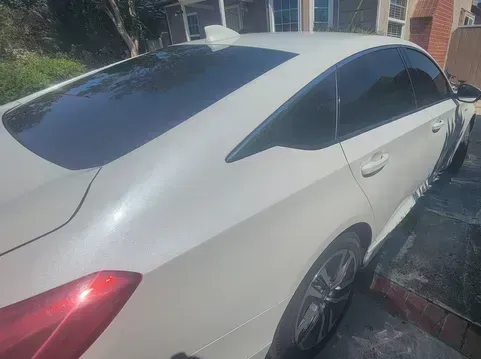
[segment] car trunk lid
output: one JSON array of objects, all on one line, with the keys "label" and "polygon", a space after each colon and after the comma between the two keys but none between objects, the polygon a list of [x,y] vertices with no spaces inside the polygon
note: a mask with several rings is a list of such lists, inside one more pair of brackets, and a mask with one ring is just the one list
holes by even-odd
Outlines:
[{"label": "car trunk lid", "polygon": [[[76,171],[68,170],[45,160],[28,150],[10,135],[3,125],[0,128],[0,162],[3,166],[0,177],[0,255],[10,251],[50,232],[66,224],[73,216],[80,205],[92,181],[98,172],[99,168]],[[6,110],[13,105],[0,107],[0,118]]]}]

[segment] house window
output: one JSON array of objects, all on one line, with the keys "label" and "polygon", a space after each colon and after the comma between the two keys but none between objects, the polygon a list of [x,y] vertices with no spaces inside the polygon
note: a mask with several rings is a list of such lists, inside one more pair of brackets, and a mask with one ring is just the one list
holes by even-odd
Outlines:
[{"label": "house window", "polygon": [[314,0],[314,31],[321,31],[325,29],[329,26],[329,1],[331,0]]},{"label": "house window", "polygon": [[274,23],[275,31],[278,32],[299,31],[299,4],[298,0],[273,0]]},{"label": "house window", "polygon": [[187,14],[187,20],[190,38],[193,39],[200,39],[200,35],[198,17],[196,13],[189,13],[191,14]]},{"label": "house window", "polygon": [[401,38],[402,36],[402,32],[403,26],[402,24],[390,21],[388,23],[388,27],[387,34],[388,36]]},{"label": "house window", "polygon": [[471,16],[467,14],[466,15],[466,16],[464,20],[464,24],[465,26],[469,26],[474,25],[474,18]]},{"label": "house window", "polygon": [[387,35],[389,36],[401,38],[403,35],[403,28],[405,24],[407,5],[407,0],[390,0],[389,17]]},{"label": "house window", "polygon": [[389,15],[390,18],[401,20],[405,20],[407,4],[407,0],[391,0],[390,4]]}]

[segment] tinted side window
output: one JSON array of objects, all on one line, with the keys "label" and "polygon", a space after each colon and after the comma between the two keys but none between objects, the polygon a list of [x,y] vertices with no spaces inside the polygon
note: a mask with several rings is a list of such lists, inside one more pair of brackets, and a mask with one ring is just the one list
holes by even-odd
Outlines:
[{"label": "tinted side window", "polygon": [[450,97],[450,92],[449,85],[438,67],[425,55],[417,51],[409,49],[404,49],[409,63],[409,71],[413,84],[419,108]]},{"label": "tinted side window", "polygon": [[336,123],[336,91],[335,72],[333,71],[315,85],[310,84],[286,104],[277,111],[256,130],[235,150],[228,156],[227,161],[232,162],[273,147],[278,146],[309,150],[320,149],[334,139]]},{"label": "tinted side window", "polygon": [[338,136],[349,135],[356,131],[372,127],[415,109],[415,103],[408,74],[397,49],[385,49],[366,54],[343,65],[338,70],[338,81],[340,101],[340,108]]}]

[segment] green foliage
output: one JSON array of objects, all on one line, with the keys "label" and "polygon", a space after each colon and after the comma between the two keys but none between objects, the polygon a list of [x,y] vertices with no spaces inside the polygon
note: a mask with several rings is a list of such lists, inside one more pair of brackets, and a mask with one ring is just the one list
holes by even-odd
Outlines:
[{"label": "green foliage", "polygon": [[319,26],[315,26],[314,31],[319,32],[337,32],[354,33],[370,35],[378,35],[380,34],[376,31],[371,29],[366,29],[361,27],[355,26],[350,26],[346,28],[323,27]]},{"label": "green foliage", "polygon": [[[42,89],[60,81],[73,77],[89,69],[104,66],[130,56],[130,52],[116,27],[105,11],[108,2],[104,0],[0,0],[0,105]],[[141,37],[157,38],[167,27],[163,6],[158,0],[116,0],[127,30]],[[130,12],[129,3],[135,4],[135,11]]]},{"label": "green foliage", "polygon": [[0,105],[22,97],[52,85],[53,84],[73,77],[83,73],[86,68],[79,62],[69,58],[61,56],[55,57],[50,57],[26,52],[28,53],[17,54],[17,58],[11,58],[5,61],[0,62]]},{"label": "green foliage", "polygon": [[[51,13],[44,0],[36,0],[34,4],[30,5],[23,5],[23,0],[16,0],[9,6],[4,4],[0,5],[0,57],[4,58],[9,57],[12,52],[18,49],[28,49],[29,51],[44,52],[57,52],[55,28]],[[8,4],[9,0],[4,2]]]}]

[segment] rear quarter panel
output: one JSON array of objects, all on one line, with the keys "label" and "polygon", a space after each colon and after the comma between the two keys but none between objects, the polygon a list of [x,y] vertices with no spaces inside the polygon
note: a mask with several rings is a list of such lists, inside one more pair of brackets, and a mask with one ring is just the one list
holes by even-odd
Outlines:
[{"label": "rear quarter panel", "polygon": [[[174,211],[171,215],[184,217],[184,228],[178,228],[174,237],[157,238],[172,249],[177,241],[194,240],[194,233],[211,232],[210,239],[199,243],[185,252],[166,263],[145,273],[143,281],[120,315],[88,352],[88,358],[130,358],[142,353],[143,357],[153,357],[156,352],[164,359],[180,352],[195,354],[201,349],[205,359],[246,358],[270,342],[283,310],[277,307],[283,308],[313,262],[333,239],[352,224],[366,222],[372,225],[372,217],[369,204],[353,179],[339,144],[319,151],[303,151],[280,148],[272,149],[231,164],[223,164],[202,191],[196,195],[186,188],[185,201],[189,197],[191,211],[184,209],[184,214]],[[240,334],[244,324],[259,316],[263,317],[251,329]],[[226,229],[215,234],[211,230],[227,224]],[[238,340],[229,340],[229,336],[239,335]],[[161,248],[150,248],[154,253]]]}]

